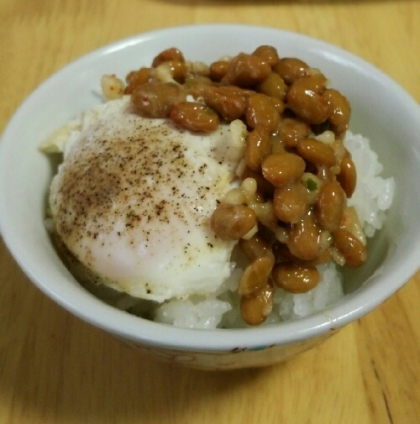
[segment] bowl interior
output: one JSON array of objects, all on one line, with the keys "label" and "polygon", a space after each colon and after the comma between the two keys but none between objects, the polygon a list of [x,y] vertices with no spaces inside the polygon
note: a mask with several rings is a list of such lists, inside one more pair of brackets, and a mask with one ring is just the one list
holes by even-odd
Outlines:
[{"label": "bowl interior", "polygon": [[[150,343],[198,349],[228,349],[233,346],[260,345],[300,340],[342,325],[366,313],[398,289],[418,269],[420,253],[420,220],[416,217],[420,206],[420,186],[418,182],[420,170],[420,113],[418,104],[394,82],[377,69],[358,58],[333,46],[300,35],[272,29],[230,25],[209,25],[174,28],[133,37],[110,45],[81,58],[54,75],[37,89],[18,110],[4,132],[0,145],[0,228],[5,241],[15,258],[35,284],[48,295],[81,318],[116,334]],[[274,332],[272,328],[242,330],[196,331],[176,329],[146,321],[116,310],[100,302],[79,286],[59,259],[43,226],[47,191],[55,166],[46,156],[38,151],[38,145],[55,130],[82,111],[100,102],[99,80],[103,73],[115,73],[123,78],[128,71],[149,63],[159,51],[173,46],[180,48],[188,59],[207,62],[242,51],[250,52],[263,43],[275,46],[281,55],[298,57],[315,67],[319,67],[331,81],[333,85],[347,96],[352,106],[351,131],[368,136],[384,167],[386,176],[394,176],[397,188],[396,197],[384,229],[371,243],[369,265],[358,271],[348,274],[348,293],[344,299],[328,310],[295,322],[281,324],[282,330]]]}]

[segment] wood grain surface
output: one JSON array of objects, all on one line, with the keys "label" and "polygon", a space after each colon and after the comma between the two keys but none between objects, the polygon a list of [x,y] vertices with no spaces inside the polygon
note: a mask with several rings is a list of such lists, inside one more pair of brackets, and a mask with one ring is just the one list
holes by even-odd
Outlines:
[{"label": "wood grain surface", "polygon": [[[196,371],[170,366],[141,355],[70,315],[39,292],[17,266],[4,245],[0,241],[0,424],[101,423],[191,424],[196,423],[315,423],[402,424],[420,423],[420,274],[416,275],[403,289],[369,315],[346,327],[323,344],[285,363],[263,369],[213,373]],[[170,26],[197,23],[244,23],[270,26],[295,31],[325,40],[359,55],[382,69],[420,101],[420,2],[415,0],[333,0],[329,1],[245,0],[100,0],[1,0],[0,5],[0,129],[1,132],[19,105],[42,81],[74,59],[109,42],[141,32]]]}]

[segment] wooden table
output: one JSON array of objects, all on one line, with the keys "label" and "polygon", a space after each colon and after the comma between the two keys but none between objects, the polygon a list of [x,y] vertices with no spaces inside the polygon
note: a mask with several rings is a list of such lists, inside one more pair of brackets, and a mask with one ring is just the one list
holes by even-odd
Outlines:
[{"label": "wooden table", "polygon": [[[67,313],[38,291],[18,267],[2,243],[0,247],[0,424],[161,423],[320,423],[397,424],[420,423],[420,272],[397,294],[372,313],[347,327],[323,344],[285,363],[264,369],[209,373],[173,367],[142,356]],[[0,8],[0,132],[27,95],[43,80],[75,58],[109,42],[141,32],[176,25],[196,23],[244,23],[271,26],[308,34],[340,46],[372,62],[396,80],[419,101],[420,37],[420,2],[413,0],[324,0],[291,1],[269,0],[104,0],[100,1],[74,0],[1,0]]]}]

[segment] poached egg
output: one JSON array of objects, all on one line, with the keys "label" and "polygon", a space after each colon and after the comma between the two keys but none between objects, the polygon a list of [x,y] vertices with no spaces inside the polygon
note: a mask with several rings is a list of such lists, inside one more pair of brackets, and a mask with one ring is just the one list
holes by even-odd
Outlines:
[{"label": "poached egg", "polygon": [[236,170],[244,154],[246,129],[242,121],[235,121],[211,133],[192,133],[177,126],[169,120],[144,118],[134,113],[130,106],[129,95],[97,106],[84,114],[77,126],[72,120],[70,133],[63,144],[63,131],[60,135],[60,148],[64,153],[64,159],[52,181],[49,202],[52,217],[57,235],[73,255],[103,284],[136,297],[160,302],[175,298],[182,299],[194,294],[205,295],[216,292],[233,271],[230,259],[235,242],[219,240],[210,228],[210,218],[219,201],[232,187]]}]

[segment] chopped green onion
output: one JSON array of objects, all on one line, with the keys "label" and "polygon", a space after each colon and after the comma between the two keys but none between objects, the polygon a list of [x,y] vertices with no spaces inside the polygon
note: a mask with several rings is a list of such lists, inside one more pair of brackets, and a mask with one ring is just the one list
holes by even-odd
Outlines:
[{"label": "chopped green onion", "polygon": [[315,191],[318,187],[317,182],[312,179],[309,178],[307,181],[306,186],[307,184],[307,189],[310,191]]}]

